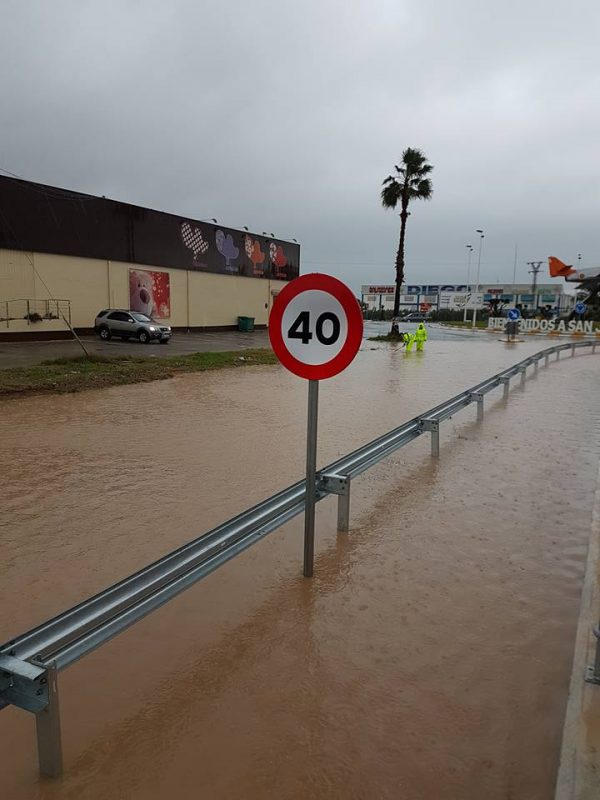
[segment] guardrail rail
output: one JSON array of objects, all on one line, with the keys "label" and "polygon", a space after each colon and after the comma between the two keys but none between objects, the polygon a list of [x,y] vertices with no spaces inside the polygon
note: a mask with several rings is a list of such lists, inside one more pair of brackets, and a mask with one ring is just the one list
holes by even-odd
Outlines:
[{"label": "guardrail rail", "polygon": [[[40,774],[56,777],[62,773],[62,756],[58,685],[58,673],[132,625],[304,511],[305,481],[301,480],[85,601],[0,646],[0,710],[10,704],[35,714]],[[561,352],[570,350],[572,357],[579,348],[596,349],[596,341],[578,341],[554,346],[538,352],[466,390],[352,452],[319,471],[316,477],[317,502],[330,495],[338,495],[337,530],[349,530],[351,480],[426,432],[431,435],[431,456],[439,458],[439,436],[441,423],[472,403],[477,403],[477,419],[483,420],[485,394],[503,385],[503,397],[508,399],[511,379],[520,375],[520,384],[524,386],[529,366],[537,372],[541,359],[548,367],[551,354],[560,359]]]}]

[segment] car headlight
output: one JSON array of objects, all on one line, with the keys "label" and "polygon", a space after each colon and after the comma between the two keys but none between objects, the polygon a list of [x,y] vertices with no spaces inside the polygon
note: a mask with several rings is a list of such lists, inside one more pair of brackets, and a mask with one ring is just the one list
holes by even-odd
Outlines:
[{"label": "car headlight", "polygon": [[156,331],[156,328],[152,326],[150,326],[149,329],[149,331],[154,332]]}]

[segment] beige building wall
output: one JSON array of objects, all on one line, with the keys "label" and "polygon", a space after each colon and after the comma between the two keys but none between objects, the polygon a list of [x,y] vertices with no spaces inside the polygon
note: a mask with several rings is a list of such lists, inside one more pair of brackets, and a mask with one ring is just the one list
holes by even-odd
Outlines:
[{"label": "beige building wall", "polygon": [[[129,308],[129,270],[134,269],[169,273],[171,318],[163,320],[174,327],[183,328],[237,326],[237,316],[254,316],[256,325],[266,325],[273,299],[286,282],[126,263],[39,253],[30,253],[0,249],[0,333],[27,332],[34,335],[67,328],[59,317],[61,313],[67,314],[66,302],[58,308],[54,300],[69,301],[71,323],[76,329],[92,328],[97,311],[107,307]],[[33,311],[44,317],[41,321],[32,321],[24,317]],[[46,319],[48,314],[55,318]]]},{"label": "beige building wall", "polygon": [[33,256],[31,252],[0,249],[0,301],[11,299],[24,299],[35,296],[35,282],[33,264]]}]

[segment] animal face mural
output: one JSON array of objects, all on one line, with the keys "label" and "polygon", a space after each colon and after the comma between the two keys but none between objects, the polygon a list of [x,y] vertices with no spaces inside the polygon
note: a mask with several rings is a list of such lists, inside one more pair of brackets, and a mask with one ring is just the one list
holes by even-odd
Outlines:
[{"label": "animal face mural", "polygon": [[272,267],[272,274],[274,278],[285,280],[287,277],[287,260],[282,247],[274,242],[270,242],[269,247],[269,256]]},{"label": "animal face mural", "polygon": [[195,260],[197,260],[200,255],[206,253],[209,248],[208,242],[204,240],[201,230],[197,227],[193,227],[188,221],[181,224],[181,233],[182,239],[186,247],[192,251]]},{"label": "animal face mural", "polygon": [[129,310],[140,312],[157,319],[170,318],[170,286],[169,273],[165,272],[142,270],[129,270]]},{"label": "animal face mural", "polygon": [[260,248],[260,243],[247,234],[245,237],[245,251],[248,258],[251,261],[253,269],[253,274],[257,276],[263,276],[265,272],[264,268],[261,266],[265,260],[265,254]]},{"label": "animal face mural", "polygon": [[215,241],[217,249],[225,259],[225,267],[227,271],[233,272],[237,272],[238,268],[230,263],[231,261],[237,259],[239,255],[239,248],[234,245],[232,234],[226,234],[220,229],[218,229],[215,234]]}]

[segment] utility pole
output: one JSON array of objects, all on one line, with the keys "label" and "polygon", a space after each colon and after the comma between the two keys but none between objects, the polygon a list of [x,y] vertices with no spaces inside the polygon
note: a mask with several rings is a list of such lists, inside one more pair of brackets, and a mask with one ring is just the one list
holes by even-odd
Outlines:
[{"label": "utility pole", "polygon": [[532,293],[534,296],[534,311],[537,311],[538,306],[536,292],[537,284],[537,280],[543,261],[532,262],[534,261],[530,262],[526,264],[532,268],[528,271],[532,276]]}]

